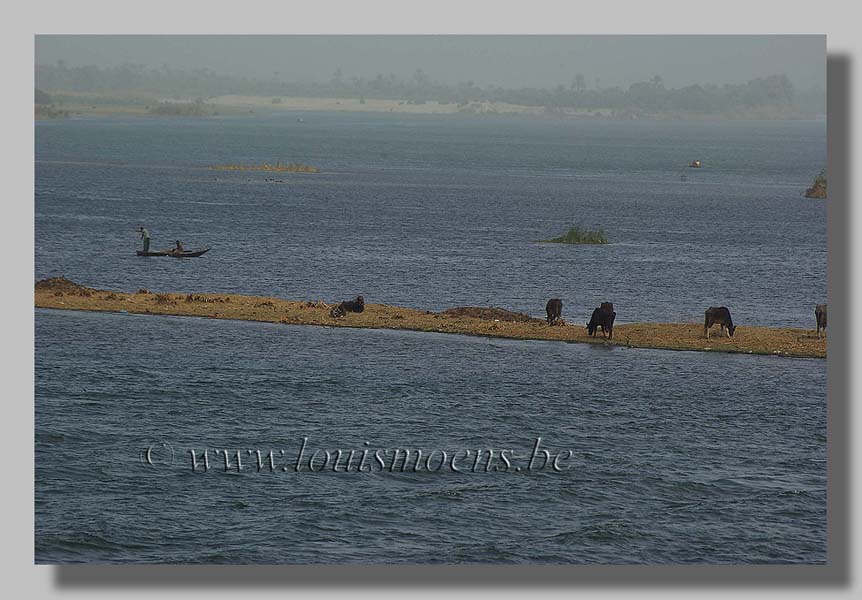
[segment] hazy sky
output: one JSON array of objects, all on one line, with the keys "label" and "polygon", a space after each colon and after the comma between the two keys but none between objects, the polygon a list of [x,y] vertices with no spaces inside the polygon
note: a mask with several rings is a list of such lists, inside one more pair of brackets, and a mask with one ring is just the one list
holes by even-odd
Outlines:
[{"label": "hazy sky", "polygon": [[85,36],[37,36],[35,41],[36,64],[44,64],[64,60],[68,66],[136,64],[158,67],[164,64],[182,68],[207,67],[220,74],[302,81],[328,81],[339,66],[347,78],[358,75],[371,78],[379,73],[408,78],[420,67],[431,79],[448,83],[471,80],[480,85],[551,87],[570,83],[577,73],[585,75],[588,86],[593,87],[599,77],[601,86],[624,86],[661,74],[669,88],[698,83],[740,83],[756,77],[785,73],[798,88],[826,87],[826,37],[822,36],[412,36]]}]

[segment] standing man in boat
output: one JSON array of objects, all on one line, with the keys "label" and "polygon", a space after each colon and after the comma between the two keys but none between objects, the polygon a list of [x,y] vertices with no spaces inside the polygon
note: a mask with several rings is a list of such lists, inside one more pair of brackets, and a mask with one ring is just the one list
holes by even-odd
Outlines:
[{"label": "standing man in boat", "polygon": [[149,252],[150,236],[149,231],[142,226],[141,225],[140,230],[141,237],[143,241],[143,252]]}]

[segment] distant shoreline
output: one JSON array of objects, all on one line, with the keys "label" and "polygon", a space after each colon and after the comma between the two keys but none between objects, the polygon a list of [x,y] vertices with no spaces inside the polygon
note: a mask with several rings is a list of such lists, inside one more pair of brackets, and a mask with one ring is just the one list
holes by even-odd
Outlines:
[{"label": "distant shoreline", "polygon": [[[339,98],[311,97],[277,97],[279,101],[274,103],[272,97],[233,95],[226,95],[209,99],[208,102],[215,105],[254,110],[267,109],[274,111],[325,112],[331,111],[342,112],[391,112],[411,114],[516,114],[541,115],[551,114],[542,107],[517,105],[498,102],[472,102],[462,105],[454,103],[444,103],[433,101],[415,103],[408,100],[387,99]],[[594,111],[573,111],[573,114],[592,116]]]},{"label": "distant shoreline", "polygon": [[[285,112],[361,112],[436,115],[471,114],[504,115],[530,115],[539,116],[559,113],[549,112],[542,107],[514,105],[496,102],[472,102],[466,105],[429,101],[418,104],[405,100],[368,99],[356,98],[276,97],[279,101],[273,103],[273,97],[227,95],[207,99],[203,105],[214,112],[214,116]],[[59,93],[65,100],[61,106],[71,116],[127,115],[132,116],[166,116],[153,112],[156,101],[135,100],[108,102],[97,96]],[[610,111],[570,111],[562,116],[611,116]],[[201,118],[212,115],[200,115]]]},{"label": "distant shoreline", "polygon": [[[682,120],[701,121],[724,120],[791,120],[798,121],[821,120],[817,117],[781,114],[766,110],[756,110],[742,114],[647,113],[607,109],[546,108],[542,106],[529,106],[490,101],[473,101],[461,104],[433,101],[416,102],[403,99],[267,96],[223,95],[206,99],[201,105],[213,114],[191,115],[175,115],[193,118],[206,118],[212,116],[267,114],[283,112],[299,113],[306,112],[347,112],[428,115],[473,115],[611,119],[620,121],[643,120]],[[57,108],[70,116],[142,116],[165,117],[154,110],[161,102],[155,98],[133,97],[124,98],[103,96],[96,94],[57,91],[51,93],[61,100]],[[191,99],[175,104],[192,103]],[[40,114],[36,120],[46,118]]]},{"label": "distant shoreline", "polygon": [[192,294],[174,293],[160,294],[144,291],[133,294],[88,288],[63,280],[47,280],[36,284],[34,307],[69,310],[200,317],[315,326],[408,330],[512,339],[602,344],[616,346],[673,350],[725,352],[804,358],[826,358],[827,338],[817,338],[811,329],[738,326],[733,338],[721,337],[716,327],[707,341],[703,336],[703,325],[695,323],[636,323],[615,325],[613,340],[604,340],[600,332],[594,337],[589,336],[580,321],[572,325],[550,327],[540,318],[518,322],[432,312],[409,308],[367,303],[362,313],[350,313],[340,318],[330,317],[330,311],[336,304],[233,294]]}]

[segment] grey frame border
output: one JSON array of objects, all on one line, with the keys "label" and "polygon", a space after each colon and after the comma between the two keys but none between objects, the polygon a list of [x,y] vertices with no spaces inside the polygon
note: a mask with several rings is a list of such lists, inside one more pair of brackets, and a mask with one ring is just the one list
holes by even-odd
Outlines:
[{"label": "grey frame border", "polygon": [[347,590],[357,587],[380,588],[422,587],[436,589],[463,588],[603,588],[627,590],[660,587],[700,587],[774,589],[822,588],[849,589],[852,584],[851,535],[853,527],[850,503],[852,476],[850,451],[851,338],[850,300],[852,273],[850,201],[851,195],[850,166],[852,162],[850,138],[853,128],[851,111],[851,56],[847,54],[827,54],[829,203],[827,211],[828,231],[828,293],[834,321],[843,325],[830,331],[830,352],[827,362],[828,384],[828,502],[828,559],[826,565],[618,565],[564,565],[542,566],[492,565],[252,565],[60,565],[43,567],[52,570],[52,586],[58,590],[104,590],[227,589],[332,588]]}]

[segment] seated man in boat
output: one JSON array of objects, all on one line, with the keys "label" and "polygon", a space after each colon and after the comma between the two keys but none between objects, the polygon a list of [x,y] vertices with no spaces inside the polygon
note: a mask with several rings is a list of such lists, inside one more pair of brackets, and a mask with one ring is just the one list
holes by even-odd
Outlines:
[{"label": "seated man in boat", "polygon": [[180,253],[184,252],[184,249],[182,243],[178,240],[176,240],[175,243],[176,247],[171,251],[175,253]]}]

